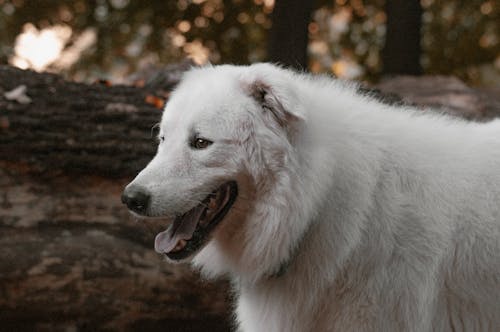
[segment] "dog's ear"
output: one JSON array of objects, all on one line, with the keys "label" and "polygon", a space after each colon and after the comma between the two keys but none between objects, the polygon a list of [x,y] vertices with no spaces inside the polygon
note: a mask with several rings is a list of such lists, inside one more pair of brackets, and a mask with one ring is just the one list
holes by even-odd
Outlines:
[{"label": "dog's ear", "polygon": [[302,115],[293,112],[293,108],[287,106],[286,99],[291,98],[286,96],[279,96],[277,91],[263,81],[257,80],[252,83],[248,88],[248,93],[261,107],[264,112],[268,112],[281,127],[287,127],[293,123],[302,119]]},{"label": "dog's ear", "polygon": [[272,79],[269,77],[260,78],[255,76],[251,81],[244,81],[243,87],[245,92],[260,106],[265,115],[271,116],[279,126],[288,129],[295,127],[297,123],[302,122],[305,118],[304,113],[301,108],[301,104],[298,99],[297,95],[293,90],[287,78],[280,80],[275,76]]}]

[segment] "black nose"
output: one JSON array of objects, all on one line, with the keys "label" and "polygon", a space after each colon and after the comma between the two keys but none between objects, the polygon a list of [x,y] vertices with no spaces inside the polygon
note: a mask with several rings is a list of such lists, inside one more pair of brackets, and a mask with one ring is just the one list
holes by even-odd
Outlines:
[{"label": "black nose", "polygon": [[146,210],[147,211],[150,199],[150,195],[148,191],[142,187],[136,186],[128,186],[122,194],[121,199],[123,203],[127,205],[130,210],[140,214],[145,214]]}]

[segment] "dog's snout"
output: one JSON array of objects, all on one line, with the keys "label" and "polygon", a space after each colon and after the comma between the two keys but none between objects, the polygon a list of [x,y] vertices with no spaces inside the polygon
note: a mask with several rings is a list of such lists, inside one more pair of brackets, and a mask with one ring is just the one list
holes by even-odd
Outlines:
[{"label": "dog's snout", "polygon": [[127,205],[130,210],[140,214],[144,214],[147,211],[150,200],[150,195],[148,191],[144,188],[137,186],[128,186],[122,194],[121,199],[123,203]]}]

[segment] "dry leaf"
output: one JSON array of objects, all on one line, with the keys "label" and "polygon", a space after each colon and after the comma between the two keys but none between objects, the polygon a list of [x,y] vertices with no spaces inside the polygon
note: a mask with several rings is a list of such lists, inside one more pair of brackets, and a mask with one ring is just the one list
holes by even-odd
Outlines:
[{"label": "dry leaf", "polygon": [[165,102],[163,99],[153,95],[147,95],[145,99],[145,102],[152,105],[157,108],[159,109],[163,109]]},{"label": "dry leaf", "polygon": [[21,104],[28,104],[32,102],[32,100],[26,93],[27,89],[26,85],[19,85],[19,86],[12,90],[4,93],[4,97],[8,100],[15,101]]}]

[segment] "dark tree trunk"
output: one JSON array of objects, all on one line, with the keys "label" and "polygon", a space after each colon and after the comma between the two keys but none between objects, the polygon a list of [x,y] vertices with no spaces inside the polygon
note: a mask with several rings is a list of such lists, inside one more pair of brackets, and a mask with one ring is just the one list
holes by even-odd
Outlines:
[{"label": "dark tree trunk", "polygon": [[387,0],[385,8],[387,17],[387,25],[385,46],[383,50],[383,73],[390,75],[396,74],[399,75],[420,75],[422,71],[420,63],[420,56],[421,52],[420,39],[422,9],[418,0]]},{"label": "dark tree trunk", "polygon": [[314,5],[314,1],[294,0],[276,0],[274,9],[272,15],[272,26],[269,37],[268,56],[271,62],[277,63],[299,69],[307,69],[308,65],[307,55],[308,33],[308,25],[310,21],[312,10]]}]

